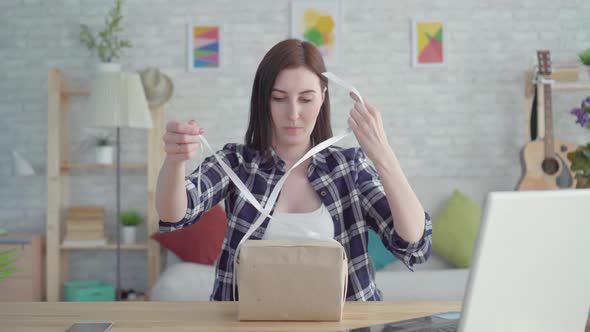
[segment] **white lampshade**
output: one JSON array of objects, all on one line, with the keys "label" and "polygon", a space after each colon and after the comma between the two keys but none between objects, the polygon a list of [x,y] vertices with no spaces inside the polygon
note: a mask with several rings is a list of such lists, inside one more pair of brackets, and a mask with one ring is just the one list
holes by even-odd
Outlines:
[{"label": "white lampshade", "polygon": [[152,128],[152,121],[151,116],[139,75],[135,73],[113,71],[109,72],[99,72],[93,83],[89,100],[88,125],[96,127],[117,127],[140,128]]}]

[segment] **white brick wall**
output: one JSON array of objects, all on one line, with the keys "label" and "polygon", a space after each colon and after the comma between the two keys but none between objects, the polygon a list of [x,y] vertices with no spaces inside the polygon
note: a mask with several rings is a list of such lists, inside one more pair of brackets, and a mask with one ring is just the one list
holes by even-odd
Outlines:
[{"label": "white brick wall", "polygon": [[[590,46],[590,2],[581,0],[472,1],[462,0],[347,1],[343,5],[343,38],[341,64],[330,69],[351,81],[382,113],[389,138],[409,176],[455,176],[494,177],[509,190],[515,185],[520,175],[519,150],[525,142],[522,71],[532,65],[535,51],[540,48],[550,48],[555,62],[575,62],[575,52]],[[128,0],[124,5],[125,34],[136,46],[125,52],[121,62],[126,70],[137,70],[149,65],[157,65],[174,79],[176,92],[168,113],[170,119],[195,119],[207,129],[206,136],[215,148],[221,148],[225,142],[242,141],[246,127],[251,84],[256,67],[262,56],[272,45],[289,36],[289,2],[277,0],[251,1],[200,1]],[[87,23],[96,31],[113,2],[94,0],[0,0],[0,188],[0,225],[10,229],[43,230],[45,218],[46,94],[47,70],[54,66],[63,68],[81,82],[89,82],[96,60],[78,41],[78,24]],[[225,67],[219,71],[185,72],[185,22],[191,20],[223,23]],[[410,67],[410,23],[412,17],[443,18],[446,22],[448,64],[445,68],[419,69]],[[73,181],[76,187],[72,189],[80,203],[108,204],[112,220],[114,204],[114,175],[106,172]],[[564,92],[555,96],[556,136],[579,143],[590,140],[589,134],[576,127],[568,112],[585,94]],[[129,176],[125,172],[124,207],[143,208],[145,184],[142,176]],[[10,178],[10,148],[15,148],[28,158],[42,175],[28,178]],[[145,160],[145,134],[141,132],[123,132],[124,157],[134,161]],[[333,124],[337,132],[344,128],[350,104],[344,92],[333,89]],[[73,272],[73,277],[100,276],[100,270],[109,270],[115,259],[107,254],[88,256],[74,255],[73,264],[82,264],[89,257],[100,262],[96,271]],[[124,279],[124,285],[145,289],[142,260],[135,254],[124,259],[131,267],[130,277]],[[74,102],[73,112],[83,112],[84,101]],[[347,147],[356,143],[353,138],[343,143]],[[87,151],[78,158],[89,158]]]}]

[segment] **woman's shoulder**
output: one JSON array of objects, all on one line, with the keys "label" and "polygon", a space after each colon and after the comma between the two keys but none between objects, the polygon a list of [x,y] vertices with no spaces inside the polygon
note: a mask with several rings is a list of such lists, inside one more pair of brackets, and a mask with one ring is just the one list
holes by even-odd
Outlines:
[{"label": "woman's shoulder", "polygon": [[355,161],[365,156],[360,147],[355,147],[345,148],[338,146],[330,146],[324,150],[325,157],[330,158],[337,159],[343,161]]},{"label": "woman's shoulder", "polygon": [[342,165],[345,164],[349,165],[352,169],[357,163],[362,162],[365,156],[360,147],[345,148],[337,146],[331,146],[321,151],[321,155],[318,161],[324,163],[330,170]]},{"label": "woman's shoulder", "polygon": [[331,146],[323,151],[324,153],[320,161],[321,165],[320,166],[329,174],[336,171],[338,175],[344,172],[351,175],[353,179],[364,178],[368,177],[372,179],[376,174],[374,167],[360,147],[344,148],[336,146]]}]

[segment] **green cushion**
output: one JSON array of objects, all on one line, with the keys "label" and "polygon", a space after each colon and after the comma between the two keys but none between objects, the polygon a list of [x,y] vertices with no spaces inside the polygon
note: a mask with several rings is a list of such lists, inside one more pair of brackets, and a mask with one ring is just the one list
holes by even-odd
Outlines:
[{"label": "green cushion", "polygon": [[458,190],[454,190],[452,197],[447,201],[445,206],[441,212],[433,221],[432,249],[434,253],[444,258],[456,266],[461,268],[465,268],[471,265],[473,251],[480,222],[481,210],[480,206],[463,193]]},{"label": "green cushion", "polygon": [[373,261],[376,272],[397,259],[383,244],[379,236],[370,228],[368,231],[368,251],[369,255]]}]

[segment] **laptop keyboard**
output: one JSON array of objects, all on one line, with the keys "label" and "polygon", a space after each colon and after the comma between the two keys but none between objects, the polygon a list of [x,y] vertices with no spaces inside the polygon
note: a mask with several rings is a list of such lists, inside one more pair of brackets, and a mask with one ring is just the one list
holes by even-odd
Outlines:
[{"label": "laptop keyboard", "polygon": [[426,328],[410,329],[405,331],[412,332],[456,332],[458,328],[458,326],[459,320],[453,320],[453,321],[437,323],[436,325]]},{"label": "laptop keyboard", "polygon": [[348,332],[366,332],[370,331],[393,332],[456,332],[458,329],[459,319],[455,319],[443,318],[433,315],[406,320],[360,328],[356,329],[348,330]]}]

